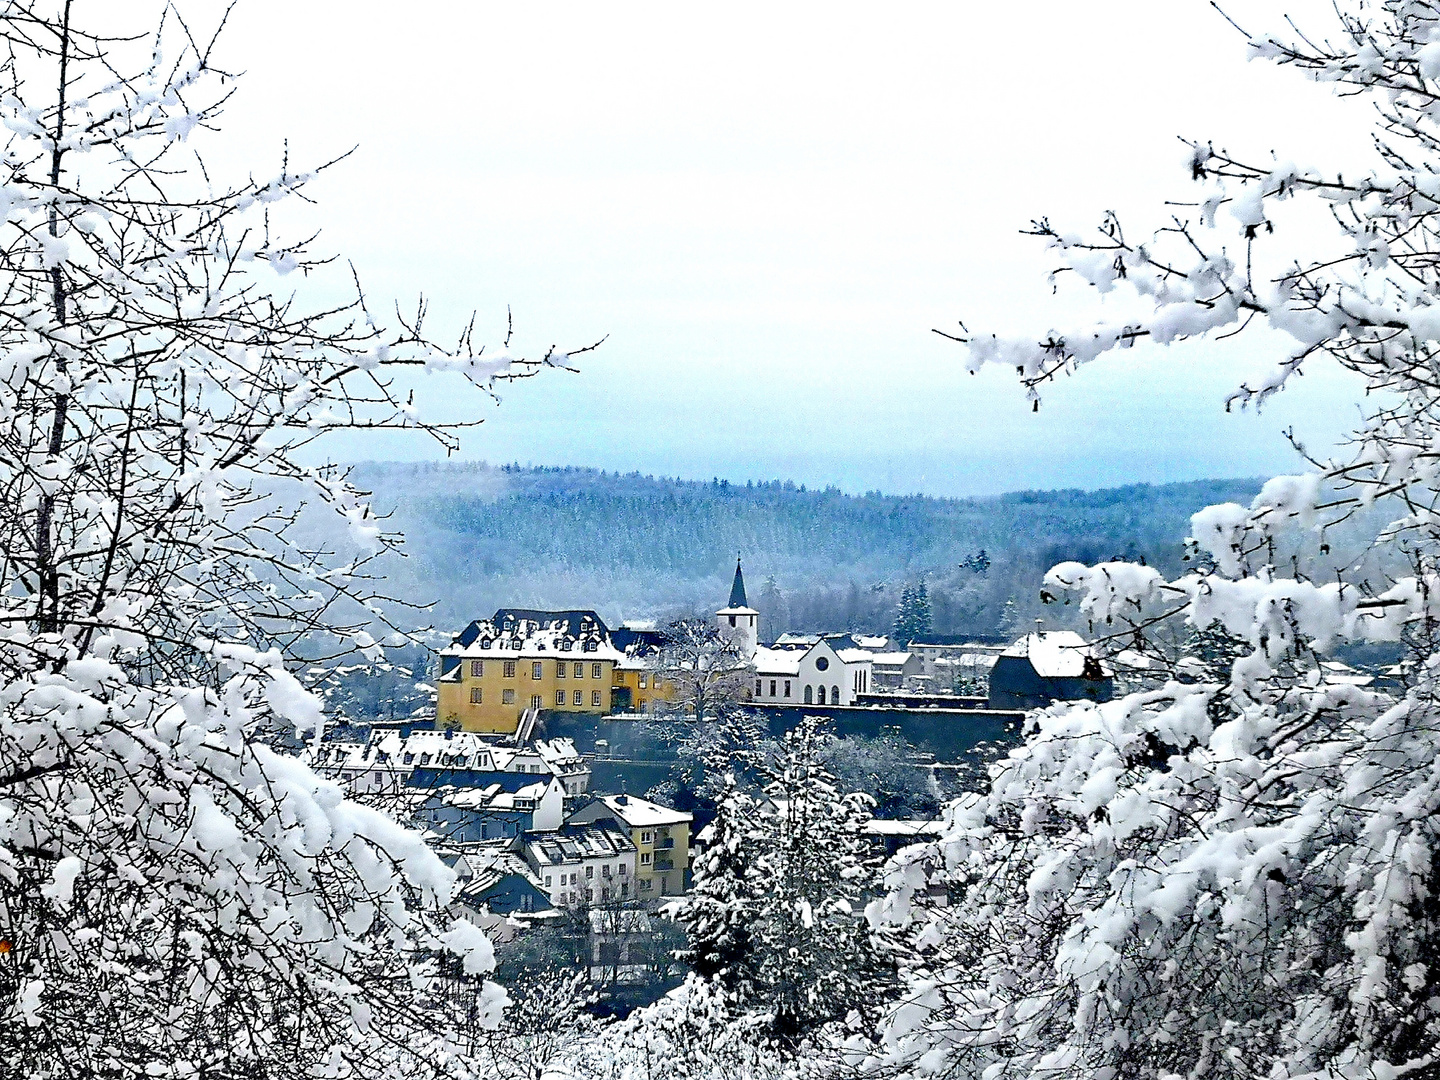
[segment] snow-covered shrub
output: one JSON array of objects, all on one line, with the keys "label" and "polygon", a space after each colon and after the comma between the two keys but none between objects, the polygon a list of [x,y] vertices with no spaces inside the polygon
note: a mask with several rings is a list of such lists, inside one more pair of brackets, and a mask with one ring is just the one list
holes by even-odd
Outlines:
[{"label": "snow-covered shrub", "polygon": [[[302,463],[300,453],[333,428],[409,429],[448,441],[453,434],[418,421],[395,370],[455,371],[482,386],[566,361],[557,354],[533,364],[472,350],[468,332],[450,352],[428,343],[417,320],[388,331],[356,300],[317,308],[277,290],[324,266],[302,242],[286,240],[279,217],[315,175],[289,167],[228,187],[197,158],[229,95],[231,78],[173,9],[152,40],[71,23],[71,4],[6,4],[0,123],[7,129],[0,186],[0,1026],[0,1076],[33,1078],[347,1075],[409,1055],[407,1069],[442,1066],[452,1052],[437,974],[446,956],[474,991],[470,1019],[493,1024],[504,994],[482,981],[494,958],[480,929],[440,918],[454,878],[415,835],[359,805],[268,742],[318,729],[321,705],[294,674],[302,660],[400,643],[371,635],[384,610],[365,569],[371,555],[393,543],[340,471]],[[332,557],[290,535],[299,511],[272,498],[282,487],[336,513],[356,554]]]},{"label": "snow-covered shrub", "polygon": [[[931,1077],[1387,1077],[1433,1075],[1440,1066],[1440,886],[1436,865],[1440,800],[1440,705],[1436,654],[1440,349],[1440,7],[1413,0],[1342,4],[1338,34],[1249,38],[1250,51],[1372,100],[1378,112],[1375,162],[1330,174],[1278,161],[1252,166],[1204,142],[1192,145],[1193,208],[1138,244],[1109,216],[1094,241],[1061,234],[1042,221],[1037,231],[1072,269],[1103,290],[1127,290],[1154,306],[1150,316],[1027,341],[969,337],[970,364],[998,361],[1018,368],[1029,391],[1122,345],[1233,331],[1257,318],[1291,335],[1296,347],[1271,370],[1236,390],[1234,402],[1261,404],[1308,364],[1330,357],[1364,378],[1371,413],[1346,450],[1267,484],[1252,504],[1204,508],[1191,521],[1198,569],[1173,581],[1145,566],[1061,564],[1048,575],[1047,592],[1077,600],[1106,649],[1146,653],[1156,633],[1212,635],[1225,646],[1114,702],[1057,705],[1032,717],[1026,744],[995,768],[987,797],[952,810],[943,840],[906,850],[889,868],[890,893],[868,910],[874,924],[907,927],[912,937],[905,992],[857,1063]],[[1305,560],[1279,562],[1273,554],[1281,530],[1309,530],[1314,551],[1324,551],[1326,526],[1359,508],[1388,506],[1393,520],[1375,542],[1407,559],[1413,570],[1394,579],[1308,577]],[[1332,673],[1321,661],[1341,642],[1401,642],[1416,650],[1404,690],[1378,693]],[[1332,210],[1339,246],[1310,259],[1272,226],[1276,204],[1293,198]],[[928,906],[924,887],[944,884],[956,901],[950,908]]]}]

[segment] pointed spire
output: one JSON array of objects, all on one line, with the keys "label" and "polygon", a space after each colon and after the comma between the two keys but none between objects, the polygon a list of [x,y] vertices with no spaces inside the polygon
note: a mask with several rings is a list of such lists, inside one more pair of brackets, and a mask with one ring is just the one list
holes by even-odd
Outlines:
[{"label": "pointed spire", "polygon": [[727,607],[732,609],[748,608],[740,559],[737,555],[737,565]]}]

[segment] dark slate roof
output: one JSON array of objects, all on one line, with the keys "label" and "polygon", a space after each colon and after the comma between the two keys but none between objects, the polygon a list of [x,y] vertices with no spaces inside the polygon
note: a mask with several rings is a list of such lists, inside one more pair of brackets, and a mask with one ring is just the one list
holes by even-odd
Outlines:
[{"label": "dark slate roof", "polygon": [[514,608],[501,608],[496,611],[491,620],[497,629],[503,628],[506,623],[529,621],[544,627],[556,624],[564,624],[563,629],[572,636],[579,636],[581,624],[588,621],[603,636],[611,632],[596,611],[583,609],[556,611]]},{"label": "dark slate roof", "polygon": [[747,601],[740,561],[737,557],[737,563],[731,591],[729,597],[727,608],[745,608],[749,606]]},{"label": "dark slate roof", "polygon": [[658,630],[620,628],[610,632],[611,643],[620,651],[638,656],[642,656],[662,647],[665,641],[664,631]]}]

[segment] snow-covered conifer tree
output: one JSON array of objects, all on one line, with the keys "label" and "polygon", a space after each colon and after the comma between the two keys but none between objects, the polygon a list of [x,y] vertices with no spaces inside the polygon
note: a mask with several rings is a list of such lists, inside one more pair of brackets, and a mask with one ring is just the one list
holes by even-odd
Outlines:
[{"label": "snow-covered conifer tree", "polygon": [[[566,360],[553,354],[531,365],[472,349],[469,331],[448,351],[427,342],[420,318],[382,326],[363,301],[312,306],[289,287],[325,266],[303,237],[287,238],[277,215],[314,177],[278,155],[274,171],[229,184],[199,160],[233,87],[212,46],[171,8],[154,36],[127,35],[120,7],[58,2],[3,6],[0,117],[7,132],[0,175],[0,873],[0,1077],[145,1077],[346,1075],[407,1053],[414,1068],[439,1065],[445,1026],[421,1015],[437,1003],[434,956],[456,953],[462,976],[474,979],[492,966],[489,942],[474,925],[436,920],[454,877],[415,836],[253,737],[261,729],[317,730],[321,706],[297,676],[295,662],[388,645],[370,632],[385,611],[365,567],[392,542],[340,471],[304,464],[327,431],[409,429],[450,443],[454,434],[422,423],[395,371],[452,371],[483,386]],[[349,529],[351,552],[334,554],[302,544],[293,534],[299,499],[331,510]],[[504,995],[482,986],[469,1009],[491,1020]]]},{"label": "snow-covered conifer tree", "polygon": [[[1125,291],[1149,306],[1149,314],[1021,340],[966,333],[969,363],[1017,367],[1033,400],[1052,381],[1129,344],[1233,333],[1259,321],[1290,335],[1291,349],[1234,391],[1232,403],[1260,405],[1313,363],[1337,362],[1364,380],[1368,416],[1344,449],[1306,455],[1306,472],[1269,480],[1250,505],[1220,504],[1194,514],[1193,544],[1211,560],[1174,581],[1141,564],[1058,565],[1046,577],[1047,592],[1077,599],[1104,649],[1149,650],[1153,632],[1212,634],[1218,647],[1174,666],[1174,678],[1111,702],[1058,705],[1033,717],[1026,744],[995,769],[987,798],[952,810],[946,838],[906,850],[890,869],[891,893],[869,909],[875,922],[911,927],[914,950],[904,996],[885,1022],[872,1061],[930,1077],[1387,1077],[1433,1075],[1440,1060],[1440,688],[1432,642],[1440,611],[1440,94],[1440,7],[1419,0],[1341,1],[1335,31],[1246,36],[1249,52],[1371,101],[1377,118],[1374,159],[1321,170],[1279,158],[1252,162],[1205,142],[1192,143],[1185,169],[1194,191],[1142,240],[1109,214],[1090,239],[1039,222],[1034,229],[1070,270],[1102,292]],[[1276,559],[1277,542],[1288,529],[1320,555],[1329,524],[1367,507],[1391,508],[1376,543],[1411,560],[1412,571],[1389,580],[1311,575],[1312,561]],[[1392,696],[1331,675],[1320,661],[1342,641],[1395,642],[1405,638],[1418,649],[1413,686]],[[925,882],[946,884],[959,898],[948,910],[924,905]],[[1335,229],[1328,248],[1318,248],[1317,219]]]},{"label": "snow-covered conifer tree", "polygon": [[783,739],[773,758],[758,765],[765,778],[765,802],[758,805],[731,788],[721,803],[711,845],[696,868],[695,901],[680,909],[690,939],[689,961],[699,974],[714,980],[735,1012],[762,1021],[756,1029],[790,1049],[821,1026],[869,1011],[880,1000],[893,969],[875,945],[860,912],[876,866],[861,831],[874,803],[866,794],[844,794],[821,761],[820,752],[828,738],[809,717]]}]

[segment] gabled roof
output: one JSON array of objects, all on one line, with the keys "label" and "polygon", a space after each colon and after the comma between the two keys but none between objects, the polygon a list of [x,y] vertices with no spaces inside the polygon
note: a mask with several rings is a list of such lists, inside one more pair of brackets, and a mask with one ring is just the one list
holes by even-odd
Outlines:
[{"label": "gabled roof", "polygon": [[[643,828],[692,822],[693,816],[632,795],[622,794],[602,797],[595,801],[604,805],[614,816],[633,828]],[[583,811],[575,816],[580,817]]]},{"label": "gabled roof", "polygon": [[1092,647],[1083,637],[1072,631],[1037,631],[1018,640],[1002,653],[1001,657],[1016,657],[1028,659],[1036,674],[1043,678],[1080,678],[1086,676],[1086,661],[1092,659]]}]

